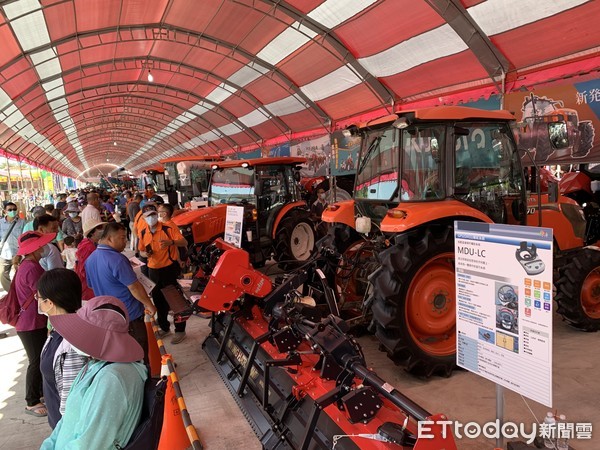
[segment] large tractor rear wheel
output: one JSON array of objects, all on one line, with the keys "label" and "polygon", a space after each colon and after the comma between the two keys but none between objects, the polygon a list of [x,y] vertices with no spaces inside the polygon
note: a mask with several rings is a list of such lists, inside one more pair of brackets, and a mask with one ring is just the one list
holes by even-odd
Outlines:
[{"label": "large tractor rear wheel", "polygon": [[316,233],[308,212],[296,210],[290,213],[281,221],[276,232],[275,251],[275,259],[281,262],[288,261],[305,261],[310,257],[314,250]]},{"label": "large tractor rear wheel", "polygon": [[455,365],[456,343],[456,315],[453,234],[451,226],[438,226],[401,236],[394,245],[380,253],[381,266],[371,277],[373,292],[372,312],[376,335],[392,360],[399,362],[405,361],[407,371],[416,375],[428,377],[435,373],[449,377]]},{"label": "large tractor rear wheel", "polygon": [[557,312],[573,327],[586,331],[591,332],[600,330],[600,251],[592,249],[582,249],[561,270],[561,275],[556,284],[557,293],[555,297],[557,305]]}]

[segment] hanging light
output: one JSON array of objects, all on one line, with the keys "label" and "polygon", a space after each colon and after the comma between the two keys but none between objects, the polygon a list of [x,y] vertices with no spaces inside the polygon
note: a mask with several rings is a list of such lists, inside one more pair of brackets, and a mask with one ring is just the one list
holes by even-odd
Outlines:
[{"label": "hanging light", "polygon": [[117,142],[115,140],[113,143],[113,146],[117,146]]},{"label": "hanging light", "polygon": [[148,82],[152,83],[154,80],[153,74],[152,76],[150,69],[148,72],[148,78],[147,76]]}]

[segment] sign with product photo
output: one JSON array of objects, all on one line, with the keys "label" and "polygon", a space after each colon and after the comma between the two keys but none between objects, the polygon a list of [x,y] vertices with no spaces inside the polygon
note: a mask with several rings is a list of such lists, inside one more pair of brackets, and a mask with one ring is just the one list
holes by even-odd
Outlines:
[{"label": "sign with product photo", "polygon": [[456,221],[455,226],[457,345],[457,365],[542,404],[552,407],[552,326],[553,312],[552,295],[553,261],[553,229],[514,225],[492,224]]},{"label": "sign with product photo", "polygon": [[244,206],[236,206],[228,205],[227,208],[224,241],[236,246],[237,247],[241,247]]}]

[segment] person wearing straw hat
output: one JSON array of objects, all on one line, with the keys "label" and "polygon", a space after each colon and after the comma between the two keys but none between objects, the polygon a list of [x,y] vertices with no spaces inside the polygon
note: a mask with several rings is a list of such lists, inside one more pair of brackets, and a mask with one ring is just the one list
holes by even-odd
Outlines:
[{"label": "person wearing straw hat", "polygon": [[90,360],[73,382],[66,404],[65,413],[50,436],[42,443],[40,450],[75,448],[100,450],[126,447],[140,419],[143,402],[144,386],[149,371],[141,361],[145,355],[143,349],[129,333],[129,317],[125,305],[113,296],[99,296],[90,300],[76,313],[50,316],[50,322],[54,329],[80,353],[89,356]]},{"label": "person wearing straw hat", "polygon": [[22,258],[13,280],[17,297],[22,310],[15,328],[26,352],[28,361],[25,383],[25,396],[26,404],[25,413],[39,417],[47,416],[47,410],[41,399],[43,395],[42,382],[42,376],[40,370],[40,358],[47,335],[47,320],[46,316],[38,312],[34,300],[37,282],[45,271],[39,263],[45,246],[55,238],[55,233],[43,234],[39,232],[31,231],[22,234],[19,238],[19,243],[17,255]]},{"label": "person wearing straw hat", "polygon": [[99,220],[92,219],[84,223],[82,228],[84,239],[78,244],[76,252],[76,260],[75,271],[79,277],[82,284],[82,300],[90,300],[94,295],[93,290],[88,286],[85,265],[86,261],[92,253],[96,250],[98,242],[102,234],[106,222],[99,221]]},{"label": "person wearing straw hat", "polygon": [[66,218],[62,224],[62,231],[65,236],[70,236],[74,237],[77,245],[83,238],[83,222],[80,216],[80,210],[77,202],[70,202],[67,207],[64,211]]}]

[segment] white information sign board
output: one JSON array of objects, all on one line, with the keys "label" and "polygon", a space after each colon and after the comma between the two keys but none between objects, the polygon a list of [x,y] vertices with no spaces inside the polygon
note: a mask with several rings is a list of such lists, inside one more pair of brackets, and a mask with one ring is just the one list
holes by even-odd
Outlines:
[{"label": "white information sign board", "polygon": [[552,279],[553,271],[552,248],[553,240],[552,229],[511,225],[477,223],[456,221],[455,226],[457,341],[457,365],[544,405],[552,408],[552,321],[553,315],[552,292]]},{"label": "white information sign board", "polygon": [[241,248],[244,206],[236,206],[228,205],[227,208],[224,241]]}]

